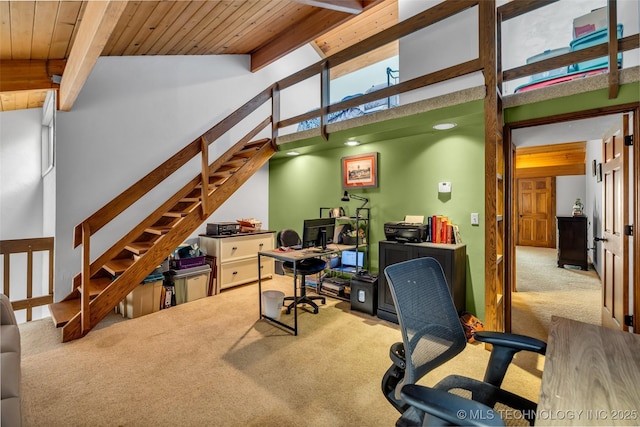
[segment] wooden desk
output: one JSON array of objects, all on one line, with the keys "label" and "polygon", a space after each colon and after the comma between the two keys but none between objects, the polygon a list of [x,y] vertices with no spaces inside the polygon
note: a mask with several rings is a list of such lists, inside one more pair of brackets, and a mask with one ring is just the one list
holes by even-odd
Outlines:
[{"label": "wooden desk", "polygon": [[545,364],[543,373],[536,425],[640,425],[640,336],[626,332],[617,331],[572,320],[553,316],[550,328]]},{"label": "wooden desk", "polygon": [[[264,251],[258,252],[258,265],[261,265],[260,258],[264,256],[287,262],[293,263],[294,287],[294,302],[297,298],[296,273],[297,264],[304,259],[316,258],[356,248],[352,245],[348,245],[328,244],[326,250],[319,252],[311,249],[291,250],[284,250],[276,249],[268,251]],[[294,318],[294,325],[293,327],[263,314],[262,307],[262,298],[261,275],[260,269],[258,269],[259,307],[259,311],[260,319],[266,319],[283,327],[291,331],[296,335],[298,334],[297,309],[297,304],[293,304]]]}]

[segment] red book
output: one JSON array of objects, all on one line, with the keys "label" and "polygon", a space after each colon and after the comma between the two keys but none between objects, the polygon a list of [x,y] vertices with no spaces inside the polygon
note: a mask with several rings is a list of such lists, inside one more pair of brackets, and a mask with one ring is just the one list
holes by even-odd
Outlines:
[{"label": "red book", "polygon": [[433,215],[432,217],[431,228],[431,242],[433,243],[437,243],[437,215]]}]

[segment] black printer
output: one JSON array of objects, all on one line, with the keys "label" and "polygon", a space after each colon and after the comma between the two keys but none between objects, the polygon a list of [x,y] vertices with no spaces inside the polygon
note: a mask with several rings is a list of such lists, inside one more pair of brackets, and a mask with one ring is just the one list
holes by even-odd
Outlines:
[{"label": "black printer", "polygon": [[240,224],[237,222],[220,222],[216,223],[207,223],[206,234],[209,235],[230,235],[235,234],[240,232]]},{"label": "black printer", "polygon": [[426,241],[427,235],[427,225],[420,223],[396,222],[388,222],[384,224],[384,230],[385,236],[388,241],[409,242],[417,243]]}]

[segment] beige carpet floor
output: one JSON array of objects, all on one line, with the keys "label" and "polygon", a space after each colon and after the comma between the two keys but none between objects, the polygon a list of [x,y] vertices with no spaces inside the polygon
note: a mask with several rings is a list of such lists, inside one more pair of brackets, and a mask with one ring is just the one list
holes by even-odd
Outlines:
[{"label": "beige carpet floor", "polygon": [[[60,332],[46,319],[21,325],[23,349],[22,368],[23,421],[25,426],[392,426],[399,415],[385,399],[380,390],[381,377],[390,365],[388,353],[391,344],[402,339],[398,326],[360,312],[351,312],[349,302],[329,299],[317,315],[301,311],[297,337],[263,320],[258,320],[258,291],[256,283],[131,320],[123,320],[118,314],[111,315],[84,338],[64,344],[60,343]],[[544,357],[517,357],[506,376],[505,388],[537,401]],[[429,385],[452,372],[482,379],[489,354],[481,345],[469,345],[463,353],[427,376],[420,382]],[[283,290],[290,294],[291,278],[278,276],[265,282],[265,287]]]},{"label": "beige carpet floor", "polygon": [[513,332],[529,335],[546,340],[552,315],[564,317],[592,324],[601,325],[601,281],[591,264],[588,271],[583,271],[578,267],[566,266],[562,268],[557,267],[557,249],[519,246],[516,249],[516,276],[517,292],[512,293],[512,310]]}]

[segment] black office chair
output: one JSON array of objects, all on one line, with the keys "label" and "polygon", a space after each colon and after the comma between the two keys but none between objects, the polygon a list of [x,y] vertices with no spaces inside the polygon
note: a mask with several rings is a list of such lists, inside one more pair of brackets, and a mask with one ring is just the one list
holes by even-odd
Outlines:
[{"label": "black office chair", "polygon": [[[310,258],[296,262],[296,266],[294,278],[294,286],[298,287],[298,275],[302,278],[299,286],[300,292],[297,298],[293,296],[285,296],[284,301],[293,301],[287,306],[286,313],[289,314],[295,305],[303,304],[307,304],[313,308],[313,313],[317,314],[319,309],[318,305],[313,301],[321,301],[322,305],[326,303],[325,297],[321,296],[311,296],[306,294],[306,276],[322,272],[326,267],[326,262],[320,258]],[[276,238],[279,246],[284,247],[293,247],[301,244],[301,239],[295,230],[285,229],[278,232]],[[294,270],[293,262],[283,262],[283,271],[293,274]]]},{"label": "black office chair", "polygon": [[545,355],[547,345],[540,340],[520,335],[482,331],[475,334],[476,340],[491,344],[493,348],[483,382],[456,375],[446,377],[432,388],[415,385],[424,375],[462,352],[466,345],[466,337],[450,294],[441,265],[434,258],[418,258],[388,266],[384,271],[394,301],[404,342],[392,344],[390,354],[393,364],[384,375],[381,387],[386,398],[402,415],[395,425],[504,425],[496,408],[520,410],[518,417],[534,425],[536,403],[502,389],[501,385],[507,369],[515,353],[523,349]]}]

